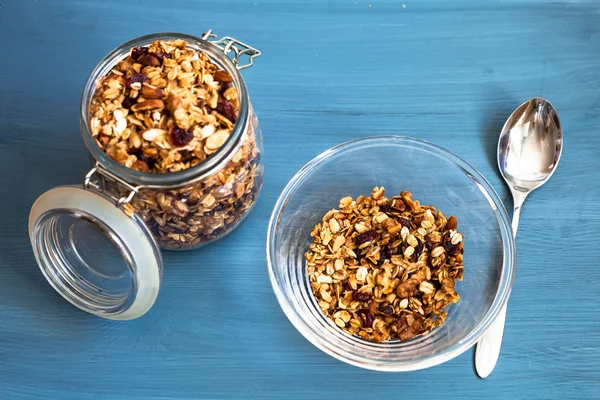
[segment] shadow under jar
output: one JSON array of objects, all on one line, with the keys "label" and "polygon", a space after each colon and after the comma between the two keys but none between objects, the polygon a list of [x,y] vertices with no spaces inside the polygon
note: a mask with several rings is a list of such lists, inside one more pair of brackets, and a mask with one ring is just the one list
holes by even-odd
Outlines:
[{"label": "shadow under jar", "polygon": [[[262,139],[258,121],[252,109],[245,84],[238,70],[249,67],[261,52],[230,37],[217,39],[209,31],[201,38],[175,33],[154,34],[135,39],[117,48],[102,60],[90,75],[83,92],[80,115],[83,138],[94,165],[87,175],[83,186],[67,186],[54,188],[40,196],[32,208],[29,221],[30,238],[38,264],[51,285],[66,299],[80,309],[105,318],[125,320],[139,317],[152,306],[158,294],[162,273],[162,261],[159,249],[186,250],[205,245],[230,233],[247,217],[257,200],[263,182]],[[147,46],[156,41],[170,41],[185,40],[188,48],[204,53],[216,66],[231,75],[231,86],[237,89],[239,104],[237,118],[230,135],[220,148],[195,165],[175,172],[155,173],[136,170],[114,160],[100,146],[93,134],[90,122],[97,83],[135,48]],[[242,56],[248,56],[246,65],[240,65]]]}]

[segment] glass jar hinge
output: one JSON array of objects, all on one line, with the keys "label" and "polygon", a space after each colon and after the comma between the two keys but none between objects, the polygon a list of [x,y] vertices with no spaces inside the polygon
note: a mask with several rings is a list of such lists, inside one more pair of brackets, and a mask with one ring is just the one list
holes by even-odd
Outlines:
[{"label": "glass jar hinge", "polygon": [[[252,47],[236,39],[226,36],[216,40],[217,35],[212,33],[212,29],[206,32],[202,35],[202,39],[208,41],[223,51],[224,54],[229,55],[230,52],[233,52],[233,56],[232,61],[238,70],[242,70],[252,66],[255,58],[259,57],[262,53],[257,49]],[[246,54],[249,58],[247,64],[240,64],[240,57]]]},{"label": "glass jar hinge", "polygon": [[[129,214],[133,212],[132,208],[129,204],[140,188],[139,186],[134,186],[123,180],[103,167],[102,165],[96,162],[95,166],[85,175],[84,185],[85,189],[92,189],[107,196],[114,201],[116,206],[123,209],[127,213]],[[105,186],[104,179],[108,179],[113,181],[117,184],[126,189],[127,194],[119,197],[105,190]]]}]

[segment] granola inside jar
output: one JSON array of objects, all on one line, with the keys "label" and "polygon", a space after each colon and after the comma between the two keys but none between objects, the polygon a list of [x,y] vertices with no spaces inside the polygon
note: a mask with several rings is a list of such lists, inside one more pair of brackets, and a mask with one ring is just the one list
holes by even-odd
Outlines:
[{"label": "granola inside jar", "polygon": [[[238,70],[247,67],[238,65],[238,55],[251,53],[235,50],[234,62],[222,52],[229,49],[226,42],[217,42],[180,34],[155,34],[136,39],[116,49],[97,66],[86,84],[81,104],[81,124],[85,143],[100,173],[101,190],[116,198],[128,198],[122,206],[125,210],[142,218],[161,248],[183,250],[204,245],[229,233],[243,221],[256,202],[263,180],[262,139],[258,121],[252,109],[245,84]],[[114,175],[120,179],[108,179],[106,175]]]}]

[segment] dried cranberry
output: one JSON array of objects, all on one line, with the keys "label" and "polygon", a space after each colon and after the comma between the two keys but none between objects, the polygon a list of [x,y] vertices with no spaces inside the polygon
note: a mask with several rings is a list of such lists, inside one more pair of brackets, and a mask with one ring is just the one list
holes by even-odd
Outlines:
[{"label": "dried cranberry", "polygon": [[180,128],[175,127],[170,130],[170,140],[172,145],[179,147],[185,146],[187,144],[193,139],[193,135],[189,132]]},{"label": "dried cranberry", "polygon": [[407,219],[403,217],[399,217],[397,220],[403,227],[407,227],[408,229],[412,229],[412,225],[410,221]]},{"label": "dried cranberry", "polygon": [[358,247],[359,246],[367,242],[370,242],[375,240],[378,239],[379,235],[376,231],[372,230],[359,234],[355,237],[355,243]]},{"label": "dried cranberry", "polygon": [[227,100],[222,98],[223,99],[220,99],[217,105],[217,112],[222,115],[233,123],[235,123],[237,118],[233,109],[232,103]]},{"label": "dried cranberry", "polygon": [[364,302],[369,300],[372,296],[372,294],[371,292],[359,291],[355,291],[353,294],[353,298],[358,301]]},{"label": "dried cranberry", "polygon": [[422,241],[420,239],[416,238],[416,239],[418,243],[416,247],[415,245],[415,249],[412,255],[412,258],[413,262],[419,261],[418,260],[423,251],[424,245]]},{"label": "dried cranberry", "polygon": [[134,47],[131,52],[131,56],[133,59],[133,60],[137,62],[140,58],[142,56],[148,53],[148,47]]},{"label": "dried cranberry", "polygon": [[123,107],[128,109],[132,107],[136,102],[136,99],[129,97],[127,97],[123,100],[122,105]]},{"label": "dried cranberry", "polygon": [[131,85],[134,83],[142,83],[146,81],[147,79],[146,75],[142,74],[136,74],[132,75],[126,79],[126,86],[131,89]]},{"label": "dried cranberry", "polygon": [[388,305],[382,305],[379,307],[379,311],[384,314],[390,316],[391,316],[394,314],[394,310],[392,306]]},{"label": "dried cranberry", "polygon": [[360,318],[362,322],[364,327],[368,328],[372,327],[373,322],[373,318],[369,311],[365,310],[366,309],[362,309],[357,311],[357,314]]}]

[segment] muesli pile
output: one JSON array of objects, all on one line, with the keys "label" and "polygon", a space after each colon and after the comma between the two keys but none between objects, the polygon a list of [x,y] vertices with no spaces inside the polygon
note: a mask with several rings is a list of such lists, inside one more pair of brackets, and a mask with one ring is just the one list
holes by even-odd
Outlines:
[{"label": "muesli pile", "polygon": [[189,168],[204,160],[220,148],[230,136],[237,118],[239,105],[237,89],[231,85],[233,80],[230,74],[213,63],[205,53],[187,47],[187,43],[182,40],[169,41],[157,41],[146,47],[136,47],[131,50],[130,55],[115,65],[108,75],[99,80],[90,107],[90,124],[92,133],[98,144],[111,158],[128,167],[145,172],[163,173],[174,172]]},{"label": "muesli pile", "polygon": [[396,339],[403,341],[422,335],[443,324],[447,314],[445,308],[461,298],[455,290],[455,280],[463,279],[463,236],[457,229],[457,219],[453,216],[446,218],[441,211],[412,199],[412,193],[405,191],[390,199],[384,197],[384,187],[375,187],[369,197],[361,196],[354,200],[348,196],[340,200],[338,209],[330,210],[310,233],[314,240],[305,254],[311,288],[323,313],[334,321],[336,325],[353,335],[357,335],[366,340],[378,342]]},{"label": "muesli pile", "polygon": [[[99,146],[113,159],[129,168],[150,173],[172,173],[193,167],[220,149],[231,135],[237,121],[239,106],[238,91],[229,72],[221,69],[204,53],[189,47],[184,40],[156,41],[146,47],[136,47],[105,76],[99,79],[90,106],[90,125],[92,134]],[[262,169],[256,135],[257,122],[253,116],[248,124],[240,147],[227,164],[207,178],[184,187],[170,190],[145,189],[134,196],[129,212],[134,212],[143,218],[161,247],[169,249],[191,248],[223,236],[240,222],[255,203],[262,183]],[[113,185],[105,190],[119,192],[119,187]]]}]

